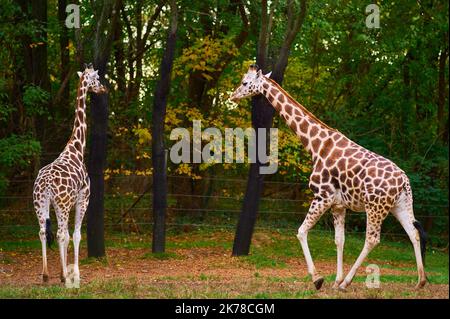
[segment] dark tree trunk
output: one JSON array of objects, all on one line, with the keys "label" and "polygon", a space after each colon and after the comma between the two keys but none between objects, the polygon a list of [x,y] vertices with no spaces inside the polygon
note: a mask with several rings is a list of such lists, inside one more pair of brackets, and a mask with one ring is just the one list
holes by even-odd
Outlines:
[{"label": "dark tree trunk", "polygon": [[61,67],[60,80],[62,88],[59,99],[61,107],[67,108],[70,107],[71,103],[69,103],[70,94],[69,77],[70,59],[68,46],[69,44],[68,30],[65,24],[66,14],[65,10],[67,5],[67,0],[58,0],[58,18],[60,25],[61,30],[60,31],[59,45],[60,47],[60,61]]},{"label": "dark tree trunk", "polygon": [[[126,90],[126,76],[125,78],[126,71],[124,61],[125,63],[125,57],[123,41],[122,32],[122,23],[120,19],[118,19],[117,24],[117,28],[114,29],[114,42],[113,46],[114,50],[116,74],[116,80],[118,88],[119,99],[119,103],[124,104],[124,98]],[[121,0],[118,0],[118,6],[121,11],[123,5]]]},{"label": "dark tree trunk", "polygon": [[[240,214],[236,230],[232,253],[233,256],[249,255],[250,246],[259,208],[259,204],[263,191],[264,175],[260,174],[260,169],[262,165],[258,158],[256,162],[250,165],[247,187],[244,199],[242,210]],[[271,78],[281,85],[287,65],[290,48],[303,23],[306,12],[306,3],[302,0],[300,8],[301,11],[294,17],[293,2],[289,3],[288,29],[285,36],[284,41],[280,49]],[[260,95],[252,98],[252,125],[256,131],[256,154],[259,154],[258,148],[260,137],[257,128],[266,128],[266,141],[268,141],[267,136],[268,131],[272,126],[275,110],[264,96]],[[270,9],[270,13],[267,13],[267,1],[262,1],[262,8],[261,27],[258,42],[257,55],[257,59],[256,63],[265,71],[269,63],[269,59],[275,61],[268,56],[269,40],[271,29],[274,6]]]},{"label": "dark tree trunk", "polygon": [[47,0],[33,0],[31,3],[31,14],[33,19],[35,20],[39,27],[35,34],[36,39],[40,44],[33,47],[31,51],[32,57],[32,83],[40,87],[45,90],[49,91],[50,86],[47,62]]},{"label": "dark tree trunk", "polygon": [[167,203],[167,182],[166,159],[166,152],[164,142],[164,121],[166,112],[167,100],[170,89],[170,80],[176,46],[176,39],[178,12],[175,0],[170,1],[171,13],[171,20],[169,32],[165,48],[160,67],[160,78],[156,86],[154,97],[154,102],[152,120],[152,153],[153,175],[153,214],[154,218],[152,248],[153,253],[165,252],[165,222]]},{"label": "dark tree trunk", "polygon": [[[108,94],[103,94],[99,95],[91,94],[91,105],[90,142],[89,149],[88,172],[91,183],[90,189],[91,191],[89,204],[87,212],[87,233],[88,257],[101,257],[105,255],[104,234],[104,178],[103,174],[106,163],[107,147],[108,109]],[[98,71],[103,83],[105,83],[104,77],[106,70],[106,60],[94,62],[94,66]]]},{"label": "dark tree trunk", "polygon": [[446,94],[446,88],[445,71],[446,63],[448,55],[448,48],[445,48],[441,53],[439,59],[438,87],[438,108],[437,112],[438,130],[438,136],[440,140],[447,144],[448,144],[448,132],[446,132],[446,122],[449,118],[444,116],[444,110],[446,103],[445,104]]},{"label": "dark tree trunk", "polygon": [[[246,191],[244,198],[242,210],[240,214],[235,236],[232,255],[235,256],[248,255],[251,243],[251,240],[258,213],[260,199],[263,191],[264,175],[260,174],[260,169],[262,165],[257,158],[257,162],[250,165]],[[252,98],[252,126],[255,128],[256,132],[258,128],[264,128],[269,129],[272,125],[274,110],[273,108],[264,96],[260,95]],[[261,137],[256,133],[256,154],[258,154],[258,141]]]},{"label": "dark tree trunk", "polygon": [[[47,58],[47,0],[37,0],[33,1],[25,0],[15,0],[20,7],[22,12],[26,19],[32,20],[37,27],[33,37],[25,35],[22,37],[23,51],[23,62],[25,79],[22,85],[31,84],[39,87],[44,90],[50,92],[50,84],[48,71]],[[47,152],[47,146],[45,143],[45,131],[47,127],[47,115],[42,116],[36,116],[34,119],[33,129],[39,140],[44,141],[43,148]],[[51,113],[51,111],[49,102],[48,109]]]},{"label": "dark tree trunk", "polygon": [[[108,94],[96,95],[92,93],[91,100],[91,112],[90,139],[89,149],[88,172],[91,182],[91,192],[89,204],[87,212],[87,233],[88,257],[101,257],[105,255],[104,234],[104,169],[106,164],[107,152],[108,107]],[[108,61],[110,57],[114,29],[117,25],[117,7],[114,11],[114,0],[107,0],[99,4],[94,10],[97,23],[94,45],[94,69],[98,70],[100,81],[108,87],[105,77]]]},{"label": "dark tree trunk", "polygon": [[[39,27],[36,31],[34,40],[39,44],[31,49],[32,77],[32,83],[45,91],[50,92],[50,85],[47,58],[48,54],[47,53],[47,0],[38,0],[36,1],[31,1],[31,10],[32,18],[35,20]],[[35,128],[38,138],[42,141],[44,141],[43,148],[46,152],[51,151],[53,143],[48,143],[47,136],[47,132],[53,131],[49,127],[49,123],[47,115],[38,115],[35,120]],[[51,106],[50,102],[46,105],[49,114],[54,115],[54,111]]]}]

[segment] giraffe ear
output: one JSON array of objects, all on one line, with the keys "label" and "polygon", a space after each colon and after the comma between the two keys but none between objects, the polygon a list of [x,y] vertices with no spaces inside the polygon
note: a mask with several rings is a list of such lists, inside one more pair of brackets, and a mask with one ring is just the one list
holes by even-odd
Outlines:
[{"label": "giraffe ear", "polygon": [[77,73],[80,78],[81,78],[82,74],[82,72],[78,71]]},{"label": "giraffe ear", "polygon": [[257,78],[261,76],[262,74],[262,72],[260,68],[257,72],[257,77],[256,75]]},{"label": "giraffe ear", "polygon": [[265,77],[270,78],[270,77],[272,73],[272,71],[270,72],[266,74],[265,73]]}]

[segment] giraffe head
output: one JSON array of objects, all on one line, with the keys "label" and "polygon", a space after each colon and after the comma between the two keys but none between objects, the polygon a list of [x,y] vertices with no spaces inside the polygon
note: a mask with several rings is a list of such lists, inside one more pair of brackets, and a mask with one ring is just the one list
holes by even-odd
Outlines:
[{"label": "giraffe head", "polygon": [[237,103],[241,99],[248,97],[254,96],[262,92],[262,85],[265,77],[270,78],[271,72],[263,76],[261,69],[258,70],[258,66],[256,64],[252,64],[249,68],[247,73],[243,77],[241,84],[230,96],[230,100]]},{"label": "giraffe head", "polygon": [[98,94],[106,93],[107,91],[106,87],[101,84],[99,80],[98,70],[94,70],[92,64],[88,64],[90,65],[85,65],[85,70],[82,72],[77,72],[77,73],[80,78],[82,82],[82,86],[86,88],[88,92],[92,92]]}]

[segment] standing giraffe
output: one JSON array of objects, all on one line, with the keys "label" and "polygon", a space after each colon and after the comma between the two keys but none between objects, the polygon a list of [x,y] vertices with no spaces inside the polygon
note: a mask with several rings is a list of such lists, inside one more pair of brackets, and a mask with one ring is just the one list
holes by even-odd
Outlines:
[{"label": "standing giraffe", "polygon": [[[418,281],[417,288],[425,286],[426,280],[423,261],[425,254],[425,232],[414,216],[412,192],[407,175],[391,161],[370,151],[350,140],[345,135],[322,122],[295,100],[267,75],[263,75],[256,65],[252,65],[244,76],[241,84],[232,94],[230,99],[235,102],[246,97],[263,94],[297,135],[306,149],[312,156],[313,168],[309,184],[314,196],[308,212],[298,231],[298,237],[304,254],[308,269],[316,288],[320,289],[324,280],[316,270],[308,247],[307,238],[308,232],[328,209],[332,209],[335,231],[335,243],[337,247],[337,272],[334,287],[343,290],[350,284],[357,270],[371,250],[380,242],[381,224],[390,211],[398,219],[413,244],[418,272]],[[346,208],[358,212],[366,212],[367,216],[365,245],[353,266],[345,278],[343,271],[344,228]]]},{"label": "standing giraffe", "polygon": [[70,238],[68,228],[70,210],[75,206],[75,226],[73,235],[74,249],[74,281],[79,282],[80,277],[78,263],[79,244],[81,239],[81,227],[83,218],[88,205],[90,192],[89,185],[89,178],[83,161],[86,142],[86,132],[87,128],[85,111],[87,92],[93,92],[98,94],[107,92],[105,88],[99,81],[99,74],[90,65],[82,72],[77,72],[80,78],[77,93],[77,100],[74,125],[72,134],[65,148],[56,160],[41,169],[34,183],[33,196],[34,205],[40,227],[39,235],[42,244],[43,272],[42,276],[44,282],[48,281],[47,259],[46,252],[46,243],[51,244],[53,239],[50,227],[50,217],[49,212],[51,203],[55,211],[58,223],[57,238],[61,262],[61,281],[65,282],[67,275],[67,250]]}]

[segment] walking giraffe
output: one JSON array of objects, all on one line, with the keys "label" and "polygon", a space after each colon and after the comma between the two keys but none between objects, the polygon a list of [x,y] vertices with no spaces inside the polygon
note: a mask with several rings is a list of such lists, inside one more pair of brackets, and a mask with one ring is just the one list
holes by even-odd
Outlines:
[{"label": "walking giraffe", "polygon": [[[357,270],[370,252],[380,241],[381,226],[389,211],[396,217],[405,230],[413,244],[418,272],[418,288],[425,286],[426,278],[423,263],[425,251],[425,232],[414,216],[412,192],[407,175],[391,161],[370,151],[350,140],[345,135],[322,122],[295,100],[267,75],[263,75],[256,65],[252,65],[244,76],[241,84],[232,94],[230,99],[235,102],[246,97],[263,94],[296,134],[305,148],[312,156],[313,168],[309,184],[314,196],[308,212],[298,231],[298,237],[304,254],[308,269],[316,288],[320,289],[324,280],[316,270],[308,247],[307,238],[308,232],[328,209],[332,209],[335,231],[335,243],[337,247],[337,272],[334,287],[343,290],[350,284]],[[343,268],[344,228],[346,208],[358,212],[365,211],[367,215],[365,244],[361,253],[345,278]]]},{"label": "walking giraffe", "polygon": [[100,84],[98,72],[90,65],[82,72],[77,72],[80,78],[77,93],[77,100],[74,125],[72,134],[65,148],[56,160],[41,169],[34,183],[33,196],[34,205],[40,227],[39,235],[42,244],[43,272],[42,276],[44,282],[48,281],[47,259],[46,252],[46,243],[50,245],[53,240],[53,236],[51,232],[49,211],[51,203],[55,211],[58,223],[57,238],[61,262],[61,281],[65,282],[67,275],[67,250],[70,238],[68,228],[70,210],[75,206],[75,224],[73,236],[74,248],[74,281],[79,282],[80,277],[78,265],[79,244],[81,239],[81,227],[83,218],[89,202],[89,178],[83,161],[86,142],[86,132],[87,128],[85,111],[87,92],[93,92],[98,94],[106,92],[105,87]]}]

